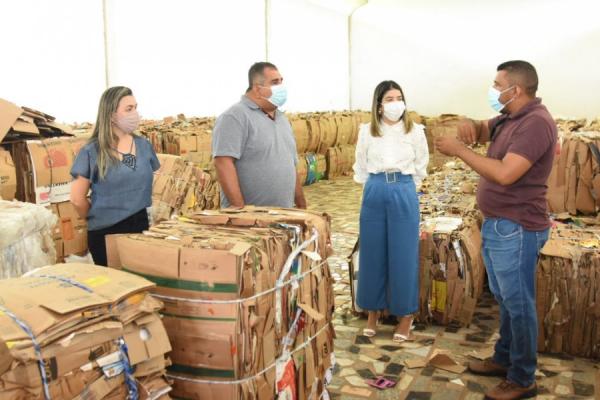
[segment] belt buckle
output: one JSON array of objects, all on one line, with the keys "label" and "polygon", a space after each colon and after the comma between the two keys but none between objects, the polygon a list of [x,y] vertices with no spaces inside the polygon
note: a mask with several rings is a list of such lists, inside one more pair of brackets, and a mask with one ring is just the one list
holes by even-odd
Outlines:
[{"label": "belt buckle", "polygon": [[[396,181],[396,176],[395,172],[385,172],[386,182],[387,183],[395,183]],[[393,178],[393,180],[390,179],[390,176],[394,177]]]}]

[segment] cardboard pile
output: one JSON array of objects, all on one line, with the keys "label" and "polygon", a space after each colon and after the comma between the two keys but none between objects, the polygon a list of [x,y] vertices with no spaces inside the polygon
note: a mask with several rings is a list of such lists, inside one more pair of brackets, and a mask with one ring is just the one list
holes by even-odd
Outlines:
[{"label": "cardboard pile", "polygon": [[15,198],[17,185],[16,172],[15,166],[10,152],[7,151],[0,147],[0,199],[8,200],[12,200]]},{"label": "cardboard pile", "polygon": [[556,214],[566,212],[572,215],[584,214],[589,215],[596,215],[600,208],[600,132],[591,132],[580,132],[564,133],[562,145],[559,154],[555,157],[552,171],[549,177],[547,197],[550,211]]},{"label": "cardboard pile", "polygon": [[0,225],[1,229],[0,240],[0,279],[18,277],[32,269],[55,263],[56,259],[56,251],[53,245],[52,231],[57,219],[51,212],[42,206],[14,201],[12,202],[0,200]]},{"label": "cardboard pile", "polygon": [[88,251],[87,234],[87,221],[79,216],[74,207],[69,201],[58,203],[53,203],[50,208],[56,217],[58,221],[53,230],[53,238],[57,256],[57,262],[62,262],[68,255],[83,255]]},{"label": "cardboard pile", "polygon": [[17,196],[18,200],[44,205],[63,202],[69,200],[72,177],[70,171],[76,156],[81,148],[87,143],[87,139],[78,137],[63,137],[50,139],[21,141],[13,144],[13,151],[14,161],[17,172]]},{"label": "cardboard pile", "polygon": [[87,224],[85,220],[79,217],[69,200],[72,178],[69,172],[80,149],[87,143],[88,139],[83,137],[62,137],[49,139],[20,141],[12,144],[12,149],[16,168],[17,186],[17,196],[19,200],[47,206],[58,217],[58,223],[53,231],[53,235],[57,253],[57,260],[61,261],[65,257],[72,254],[81,255],[87,251]]},{"label": "cardboard pile", "polygon": [[149,138],[156,152],[182,156],[185,160],[193,162],[203,168],[208,166],[211,162],[211,147],[212,129],[214,125],[214,118],[187,118],[183,115],[179,115],[176,119],[171,117],[166,118],[161,121],[144,121],[140,127],[139,132]]},{"label": "cardboard pile", "polygon": [[352,144],[356,144],[359,126],[366,113],[360,112],[333,112],[329,113],[312,113],[292,114],[288,115],[296,140],[297,151],[299,154],[308,153],[317,153],[325,155],[330,147]]},{"label": "cardboard pile", "polygon": [[451,114],[443,114],[439,116],[431,118],[424,118],[425,125],[427,136],[428,146],[430,154],[430,158],[429,169],[440,168],[446,163],[454,159],[440,153],[435,149],[434,142],[435,138],[446,136],[456,137],[458,132],[458,124],[462,116]]},{"label": "cardboard pile", "polygon": [[318,398],[325,390],[324,386],[331,373],[333,362],[333,329],[331,323],[333,307],[332,280],[326,260],[331,251],[329,218],[323,214],[291,209],[270,209],[249,207],[242,210],[202,211],[176,221],[167,221],[151,228],[149,233],[109,236],[109,264],[146,277],[156,283],[155,295],[165,303],[164,320],[173,348],[169,377],[174,379],[174,396],[191,399],[273,399],[277,393],[299,399]]},{"label": "cardboard pile", "polygon": [[218,209],[220,202],[220,189],[214,171],[201,169],[190,162],[186,162],[182,157],[173,155],[157,154],[161,165],[159,170],[155,172],[152,197],[152,218],[153,224],[168,219],[173,215],[178,215],[204,209]]},{"label": "cardboard pile", "polygon": [[157,311],[163,306],[147,292],[154,285],[145,279],[121,271],[85,264],[60,264],[36,270],[25,277],[0,281],[0,341],[6,343],[7,349],[0,348],[0,396],[3,400],[50,399],[123,399],[127,397],[145,399],[169,399],[170,386],[165,374],[165,368],[169,363],[165,356],[171,349],[163,324]]},{"label": "cardboard pile", "polygon": [[538,346],[539,351],[568,354],[596,359],[600,359],[600,230],[575,228],[560,224],[552,230],[550,238],[542,250],[537,270],[536,301],[539,327]]},{"label": "cardboard pile", "polygon": [[328,180],[334,179],[336,177],[350,175],[353,171],[352,167],[353,167],[355,159],[355,146],[351,145],[343,145],[341,146],[329,148],[326,156],[327,168],[326,176]]},{"label": "cardboard pile", "polygon": [[482,292],[485,278],[485,269],[481,255],[481,235],[477,220],[473,218],[447,217],[425,218],[422,225],[420,241],[420,283],[419,320],[424,321],[434,320],[438,324],[446,325],[452,323],[467,327],[470,323],[478,300]]},{"label": "cardboard pile", "polygon": [[20,140],[24,137],[33,138],[58,136],[71,134],[71,127],[56,122],[54,117],[39,111],[26,107],[20,107],[4,99],[0,99],[0,142],[6,143],[16,140]]}]

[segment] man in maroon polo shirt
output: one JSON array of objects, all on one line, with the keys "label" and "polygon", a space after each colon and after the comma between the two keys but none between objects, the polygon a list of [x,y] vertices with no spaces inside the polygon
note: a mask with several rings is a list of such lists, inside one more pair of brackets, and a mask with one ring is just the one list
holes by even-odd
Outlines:
[{"label": "man in maroon polo shirt", "polygon": [[[530,63],[523,61],[508,61],[498,66],[493,86],[489,89],[488,98],[491,107],[502,114],[487,121],[464,120],[460,122],[458,138],[437,138],[434,145],[441,153],[460,158],[481,176],[477,194],[478,204],[485,218],[482,228],[482,252],[488,276],[489,286],[500,306],[500,337],[495,346],[494,357],[482,362],[471,362],[468,369],[475,374],[504,376],[505,380],[486,392],[486,399],[521,399],[537,395],[535,376],[537,361],[537,321],[535,301],[535,271],[540,250],[548,238],[550,223],[546,207],[546,182],[551,170],[557,138],[556,124],[547,109],[536,96],[538,84],[537,72]],[[486,157],[477,154],[464,145],[491,141]]]}]

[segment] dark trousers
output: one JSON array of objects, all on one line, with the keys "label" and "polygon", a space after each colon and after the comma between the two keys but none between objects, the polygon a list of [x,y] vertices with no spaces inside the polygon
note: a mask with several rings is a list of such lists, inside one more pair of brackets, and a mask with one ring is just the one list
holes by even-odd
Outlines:
[{"label": "dark trousers", "polygon": [[109,227],[98,230],[88,231],[88,247],[96,265],[107,266],[107,257],[105,237],[106,235],[115,234],[136,233],[140,233],[149,228],[148,214],[145,208],[140,211],[125,219]]}]

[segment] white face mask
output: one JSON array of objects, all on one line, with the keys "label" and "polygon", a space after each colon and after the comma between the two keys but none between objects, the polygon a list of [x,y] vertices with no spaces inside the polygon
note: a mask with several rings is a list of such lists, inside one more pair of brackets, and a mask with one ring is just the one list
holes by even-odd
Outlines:
[{"label": "white face mask", "polygon": [[392,121],[399,121],[405,111],[406,107],[404,101],[392,101],[394,102],[383,103],[383,110],[384,116],[388,119]]}]

